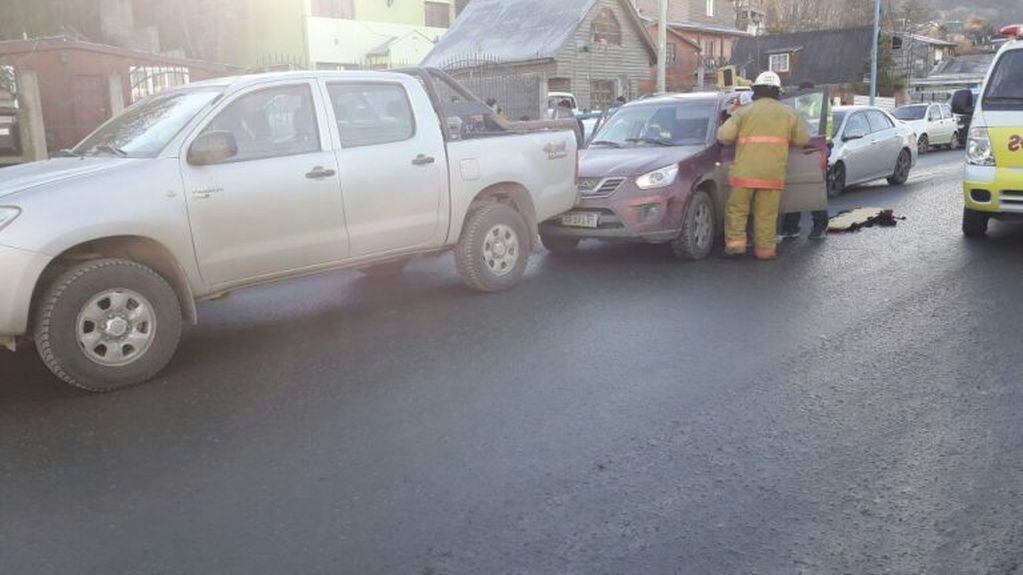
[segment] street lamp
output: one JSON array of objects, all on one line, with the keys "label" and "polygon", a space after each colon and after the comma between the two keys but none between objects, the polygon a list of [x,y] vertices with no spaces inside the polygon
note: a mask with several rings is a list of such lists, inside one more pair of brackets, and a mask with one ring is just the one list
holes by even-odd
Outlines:
[{"label": "street lamp", "polygon": [[880,0],[874,0],[874,12],[873,37],[871,60],[870,87],[870,105],[874,107],[877,94],[878,53],[878,46],[880,38]]}]

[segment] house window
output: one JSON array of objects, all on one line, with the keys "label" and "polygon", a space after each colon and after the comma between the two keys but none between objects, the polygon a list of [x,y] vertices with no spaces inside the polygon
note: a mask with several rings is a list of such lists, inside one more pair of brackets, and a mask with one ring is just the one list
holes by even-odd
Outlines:
[{"label": "house window", "polygon": [[354,0],[312,0],[311,9],[311,15],[317,17],[347,19],[354,19],[354,9],[353,4]]},{"label": "house window", "polygon": [[706,0],[706,15],[712,18],[715,14],[715,0]]},{"label": "house window", "polygon": [[622,45],[622,40],[621,29],[618,21],[611,9],[607,8],[602,8],[594,20],[592,26],[592,43],[605,43],[611,45]]},{"label": "house window", "polygon": [[769,70],[778,73],[786,73],[790,71],[790,55],[786,53],[787,54],[772,54],[769,58]]},{"label": "house window", "polygon": [[897,36],[893,36],[891,40],[892,44],[891,45],[892,50],[897,51],[902,49],[903,45],[903,39]]},{"label": "house window", "polygon": [[591,109],[600,110],[606,110],[612,107],[615,97],[615,91],[616,83],[612,80],[595,80],[591,82]]},{"label": "house window", "polygon": [[670,65],[677,63],[677,57],[678,47],[677,43],[671,42],[666,43],[666,63]]},{"label": "house window", "polygon": [[131,66],[129,70],[131,101],[135,102],[146,97],[160,92],[168,88],[188,84],[190,80],[190,74],[188,68],[180,67],[138,66]]},{"label": "house window", "polygon": [[450,5],[446,3],[434,2],[425,2],[425,25],[429,27],[446,28],[450,27]]}]

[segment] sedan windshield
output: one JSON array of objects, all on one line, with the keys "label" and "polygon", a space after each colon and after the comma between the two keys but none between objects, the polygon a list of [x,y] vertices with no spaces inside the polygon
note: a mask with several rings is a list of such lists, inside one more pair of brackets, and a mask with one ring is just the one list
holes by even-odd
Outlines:
[{"label": "sedan windshield", "polygon": [[598,146],[627,147],[657,145],[669,146],[701,145],[706,143],[711,130],[712,122],[715,116],[715,106],[710,102],[681,102],[683,103],[652,104],[625,107],[617,111],[594,137],[591,145]]},{"label": "sedan windshield", "polygon": [[927,110],[927,106],[907,106],[903,107],[897,108],[891,113],[897,118],[904,121],[909,121],[920,120],[924,118]]},{"label": "sedan windshield", "polygon": [[221,90],[212,88],[177,90],[156,95],[141,101],[102,126],[78,145],[72,152],[78,155],[110,154],[125,157],[155,157],[173,139],[196,114],[221,94]]}]

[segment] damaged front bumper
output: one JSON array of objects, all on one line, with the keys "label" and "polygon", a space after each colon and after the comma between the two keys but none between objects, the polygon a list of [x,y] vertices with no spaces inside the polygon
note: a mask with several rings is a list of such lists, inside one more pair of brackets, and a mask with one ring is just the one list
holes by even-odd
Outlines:
[{"label": "damaged front bumper", "polygon": [[679,197],[675,185],[651,193],[641,192],[626,183],[610,197],[591,198],[582,195],[569,214],[595,214],[597,227],[586,227],[564,224],[560,216],[542,223],[539,229],[542,235],[554,238],[594,239],[659,243],[669,242],[678,236],[684,211],[683,201]]}]

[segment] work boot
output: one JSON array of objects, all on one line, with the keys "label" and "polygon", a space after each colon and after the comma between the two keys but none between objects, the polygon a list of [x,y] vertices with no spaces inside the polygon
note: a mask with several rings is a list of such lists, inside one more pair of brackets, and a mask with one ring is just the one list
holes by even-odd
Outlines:
[{"label": "work boot", "polygon": [[814,240],[822,240],[826,238],[828,231],[827,226],[815,226],[809,235],[809,239]]}]

